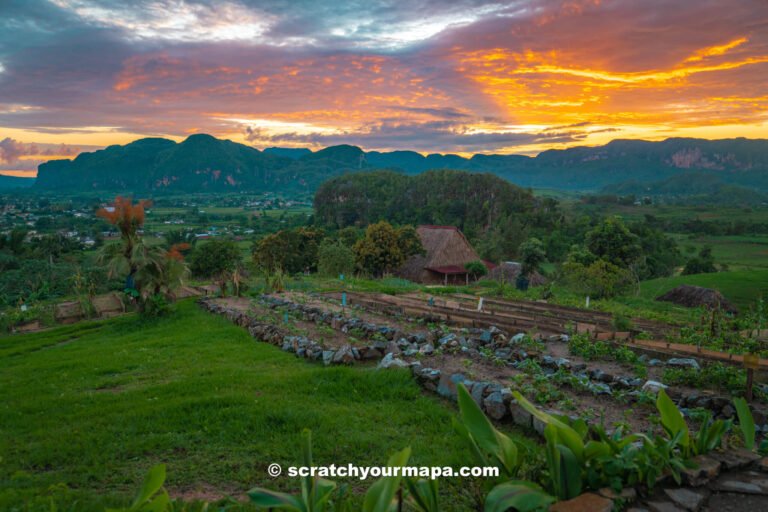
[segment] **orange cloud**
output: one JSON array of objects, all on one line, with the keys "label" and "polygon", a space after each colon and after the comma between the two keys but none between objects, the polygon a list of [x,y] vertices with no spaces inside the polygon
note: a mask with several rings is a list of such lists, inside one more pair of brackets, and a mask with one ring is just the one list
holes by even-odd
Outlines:
[{"label": "orange cloud", "polygon": [[564,55],[557,51],[513,51],[505,48],[459,52],[455,55],[457,71],[478,85],[482,93],[494,98],[498,105],[510,115],[526,123],[578,122],[587,120],[601,124],[636,125],[667,123],[678,125],[706,122],[717,124],[729,124],[753,120],[765,107],[765,96],[742,98],[722,94],[732,88],[733,81],[727,73],[750,67],[757,72],[765,72],[768,55],[756,55],[727,58],[728,52],[746,43],[749,39],[742,37],[725,44],[701,48],[682,61],[665,69],[622,71],[594,68],[589,64],[588,53]]}]

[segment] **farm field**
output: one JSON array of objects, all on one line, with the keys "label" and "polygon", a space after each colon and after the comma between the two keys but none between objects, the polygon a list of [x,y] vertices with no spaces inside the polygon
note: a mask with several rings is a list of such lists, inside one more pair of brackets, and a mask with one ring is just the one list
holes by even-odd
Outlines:
[{"label": "farm field", "polygon": [[738,307],[746,309],[755,304],[759,299],[768,297],[768,269],[761,270],[743,270],[683,276],[676,276],[645,281],[640,284],[639,297],[649,301],[679,285],[686,284],[717,289],[722,293]]},{"label": "farm field", "polygon": [[662,220],[693,220],[731,222],[744,222],[763,223],[768,222],[768,208],[752,208],[704,205],[696,206],[656,204],[648,205],[599,204],[591,205],[569,202],[570,207],[581,211],[599,213],[605,215],[619,215],[628,220],[642,220],[647,214]]},{"label": "farm field", "polygon": [[[9,511],[26,503],[30,510],[49,510],[49,499],[66,510],[76,502],[76,510],[103,510],[104,506],[126,505],[148,468],[159,462],[168,464],[167,487],[173,496],[211,501],[228,495],[240,500],[247,489],[260,484],[295,492],[299,482],[288,478],[270,480],[265,469],[272,462],[295,466],[300,460],[299,435],[304,427],[313,431],[315,462],[383,464],[390,454],[406,446],[414,447],[413,464],[460,467],[467,458],[451,427],[454,407],[422,392],[407,370],[378,371],[369,366],[327,368],[299,360],[275,347],[254,342],[245,330],[202,311],[191,301],[179,303],[170,317],[147,323],[134,316],[62,327],[34,334],[0,338],[0,352],[5,364],[0,376],[0,453],[0,509]],[[444,480],[440,487],[456,510],[466,510],[471,500],[468,482]],[[517,433],[514,438],[535,451],[535,445]]]},{"label": "farm field", "polygon": [[717,263],[727,265],[730,270],[751,269],[763,269],[768,268],[768,235],[734,236],[703,236],[693,237],[672,234],[671,236],[677,241],[683,253],[688,254],[688,248],[693,248],[695,253],[703,247],[708,246],[712,248],[712,253]]}]

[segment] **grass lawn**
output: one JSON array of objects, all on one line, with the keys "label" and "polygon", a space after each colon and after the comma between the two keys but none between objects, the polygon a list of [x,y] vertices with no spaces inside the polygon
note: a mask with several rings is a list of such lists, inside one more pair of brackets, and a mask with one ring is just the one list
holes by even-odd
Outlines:
[{"label": "grass lawn", "polygon": [[[48,510],[46,495],[69,507],[77,500],[76,510],[102,510],[104,505],[125,504],[137,489],[147,468],[162,461],[168,465],[167,487],[172,494],[190,496],[203,492],[207,499],[225,495],[239,497],[255,484],[293,491],[299,488],[298,479],[267,477],[266,468],[273,461],[289,467],[300,462],[299,435],[305,426],[313,430],[315,464],[383,464],[392,452],[411,445],[414,465],[460,466],[469,464],[468,452],[451,429],[454,407],[421,391],[407,371],[377,371],[371,367],[326,367],[301,360],[270,345],[255,342],[245,331],[222,318],[205,313],[189,301],[178,304],[170,317],[148,323],[134,316],[62,327],[38,333],[0,338],[0,510]],[[470,481],[440,481],[446,509],[466,510],[472,506]],[[527,438],[514,434],[533,452],[537,448]]]}]

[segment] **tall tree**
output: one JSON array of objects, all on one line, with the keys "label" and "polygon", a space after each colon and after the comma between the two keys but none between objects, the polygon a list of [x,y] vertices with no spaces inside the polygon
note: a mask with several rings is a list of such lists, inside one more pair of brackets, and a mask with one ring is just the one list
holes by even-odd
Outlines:
[{"label": "tall tree", "polygon": [[380,277],[395,270],[401,266],[409,256],[423,252],[423,248],[417,235],[414,239],[415,231],[412,227],[396,229],[386,221],[381,221],[367,227],[364,238],[355,243],[354,250],[358,268],[376,277]]},{"label": "tall tree", "polygon": [[631,232],[619,217],[614,216],[605,219],[593,229],[586,234],[586,247],[596,256],[622,268],[628,268],[640,258],[641,252],[639,237]]},{"label": "tall tree", "polygon": [[120,241],[105,245],[100,252],[99,261],[108,265],[108,277],[126,275],[125,288],[136,291],[140,311],[145,312],[152,299],[160,295],[172,295],[174,289],[180,286],[188,270],[177,247],[170,251],[158,246],[147,245],[138,232],[145,221],[145,207],[150,203],[143,201],[134,204],[130,198],[117,197],[113,205],[98,210],[97,215],[105,219],[117,228],[121,236]]},{"label": "tall tree", "polygon": [[204,278],[212,278],[219,284],[222,294],[226,294],[227,283],[232,281],[236,292],[238,292],[239,278],[239,269],[242,261],[240,250],[235,242],[228,240],[211,240],[197,247],[190,257],[190,267],[193,275]]}]

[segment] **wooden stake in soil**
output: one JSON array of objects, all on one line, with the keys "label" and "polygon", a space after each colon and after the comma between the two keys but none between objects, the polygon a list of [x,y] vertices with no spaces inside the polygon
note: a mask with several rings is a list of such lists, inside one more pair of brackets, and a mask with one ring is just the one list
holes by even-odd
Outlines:
[{"label": "wooden stake in soil", "polygon": [[746,393],[746,400],[751,403],[753,396],[754,370],[758,368],[759,364],[759,358],[757,354],[745,354],[743,357],[743,362],[747,372]]}]

